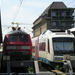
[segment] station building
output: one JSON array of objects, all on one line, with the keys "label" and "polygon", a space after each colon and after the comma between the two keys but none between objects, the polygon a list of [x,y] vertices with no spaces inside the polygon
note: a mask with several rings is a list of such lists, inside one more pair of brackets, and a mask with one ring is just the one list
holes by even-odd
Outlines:
[{"label": "station building", "polygon": [[33,23],[34,26],[32,27],[33,31],[33,37],[37,37],[38,36],[42,33],[47,30],[56,31],[62,31],[62,32],[66,30],[66,29],[70,29],[70,28],[74,27],[74,21],[75,23],[74,19],[74,15],[72,14],[74,14],[74,10],[75,8],[69,8],[62,2],[54,2],[48,6],[44,11]]}]

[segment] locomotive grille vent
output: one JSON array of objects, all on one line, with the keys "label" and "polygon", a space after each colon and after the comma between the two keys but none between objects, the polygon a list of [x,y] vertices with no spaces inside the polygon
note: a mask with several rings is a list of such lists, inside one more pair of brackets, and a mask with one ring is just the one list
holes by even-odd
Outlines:
[{"label": "locomotive grille vent", "polygon": [[29,54],[29,52],[27,51],[11,51],[7,54],[10,54],[21,55]]}]

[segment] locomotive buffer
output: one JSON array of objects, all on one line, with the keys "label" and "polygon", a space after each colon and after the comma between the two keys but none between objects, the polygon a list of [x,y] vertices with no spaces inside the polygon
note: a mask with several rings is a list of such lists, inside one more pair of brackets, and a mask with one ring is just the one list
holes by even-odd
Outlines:
[{"label": "locomotive buffer", "polygon": [[[6,64],[6,68],[1,67],[1,73],[5,74],[6,73],[10,73],[8,74],[13,73],[12,70],[12,68],[16,70],[14,71],[16,74],[17,69],[14,68],[18,68],[19,66],[20,70],[22,70],[26,67],[32,67],[34,69],[34,73],[50,73],[50,71],[44,70],[40,71],[40,68],[43,67],[42,64],[43,62],[36,60],[32,60],[18,61],[13,61],[7,60],[6,63],[2,61],[1,65],[4,64]],[[28,73],[30,72],[25,72]],[[45,65],[46,65],[46,64],[45,63]],[[4,70],[5,70],[5,71],[4,72]],[[19,74],[19,71],[18,72]]]},{"label": "locomotive buffer", "polygon": [[11,67],[15,67],[13,68],[18,67],[33,67],[35,69],[35,73],[39,73],[39,66],[40,62],[38,61],[29,60],[27,61],[7,61],[7,70],[6,68],[7,72],[7,73],[11,73]]}]

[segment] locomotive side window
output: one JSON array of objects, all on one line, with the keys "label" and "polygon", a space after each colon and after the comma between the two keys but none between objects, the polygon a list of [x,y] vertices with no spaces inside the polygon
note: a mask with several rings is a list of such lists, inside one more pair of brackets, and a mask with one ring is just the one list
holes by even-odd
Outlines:
[{"label": "locomotive side window", "polygon": [[21,35],[20,37],[19,35],[19,40],[23,42],[28,42],[29,41],[28,36],[29,35]]},{"label": "locomotive side window", "polygon": [[18,36],[14,35],[9,35],[8,37],[8,41],[18,41]]}]

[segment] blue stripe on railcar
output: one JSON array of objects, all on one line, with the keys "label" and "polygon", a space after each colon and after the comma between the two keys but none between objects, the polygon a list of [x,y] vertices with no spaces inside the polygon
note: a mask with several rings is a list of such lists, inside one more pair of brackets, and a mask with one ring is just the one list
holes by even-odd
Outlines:
[{"label": "blue stripe on railcar", "polygon": [[44,58],[39,57],[38,59],[41,60],[47,64],[50,64],[50,61]]},{"label": "blue stripe on railcar", "polygon": [[[46,64],[50,64],[50,61],[44,58],[38,57],[37,61],[38,60],[40,60],[46,63]],[[35,59],[37,58],[35,56],[31,56]]]}]

